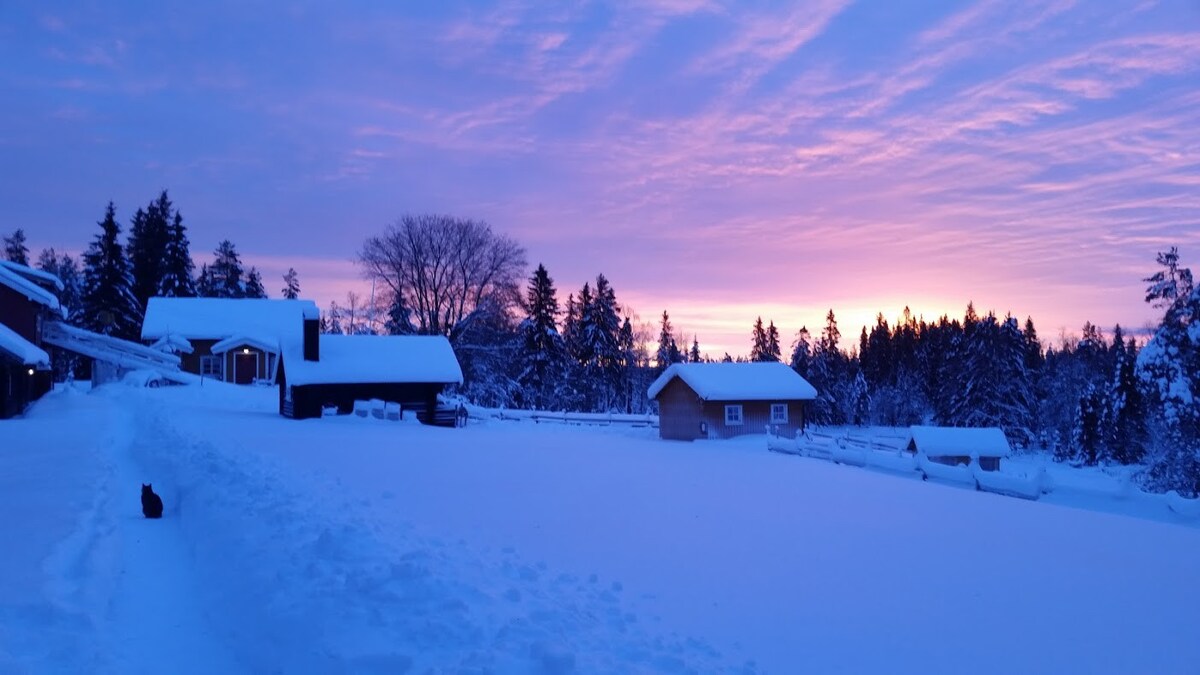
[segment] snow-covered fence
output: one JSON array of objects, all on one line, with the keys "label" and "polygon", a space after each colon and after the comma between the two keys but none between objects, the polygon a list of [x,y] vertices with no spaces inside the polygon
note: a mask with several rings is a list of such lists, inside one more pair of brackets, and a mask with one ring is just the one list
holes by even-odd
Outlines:
[{"label": "snow-covered fence", "polygon": [[917,455],[917,466],[926,479],[931,478],[942,481],[975,486],[976,482],[970,468],[965,465],[947,465],[934,462],[923,456]]},{"label": "snow-covered fence", "polygon": [[880,469],[900,473],[912,473],[918,470],[916,456],[911,453],[892,451],[875,451],[867,453],[867,465],[872,468]]},{"label": "snow-covered fence", "polygon": [[997,471],[984,471],[972,466],[972,474],[980,490],[1010,496],[1033,500],[1038,500],[1042,496],[1045,471],[1042,467],[1031,476],[1023,476],[1004,474]]},{"label": "snow-covered fence", "polygon": [[656,415],[647,415],[612,413],[585,413],[523,410],[496,408],[485,408],[474,406],[467,406],[469,418],[477,420],[529,421],[535,423],[544,423],[578,425],[585,425],[647,427],[657,428],[659,421]]}]

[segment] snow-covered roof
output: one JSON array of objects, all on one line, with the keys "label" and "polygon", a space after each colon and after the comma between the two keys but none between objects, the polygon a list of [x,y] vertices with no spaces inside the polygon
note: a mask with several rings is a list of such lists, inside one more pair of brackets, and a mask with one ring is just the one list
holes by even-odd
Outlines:
[{"label": "snow-covered roof", "polygon": [[27,340],[5,325],[0,323],[0,350],[13,356],[25,365],[49,367],[50,363],[49,355],[43,350]]},{"label": "snow-covered roof", "polygon": [[6,260],[0,260],[0,267],[5,267],[27,278],[36,282],[40,282],[50,284],[60,292],[64,290],[65,286],[59,277],[51,273],[25,265]]},{"label": "snow-covered roof", "polygon": [[173,334],[166,334],[151,345],[151,348],[168,353],[173,353],[177,352],[182,353],[191,354],[194,350],[190,342],[186,339],[180,336]]},{"label": "snow-covered roof", "polygon": [[973,458],[986,457],[1007,457],[1011,452],[1009,444],[1002,430],[996,427],[974,428],[911,426],[909,440],[917,451],[929,457],[968,456]]},{"label": "snow-covered roof", "polygon": [[268,352],[278,352],[280,343],[279,338],[266,335],[237,334],[213,344],[210,350],[212,354],[221,354],[243,346],[250,346]]},{"label": "snow-covered roof", "polygon": [[319,361],[304,361],[302,340],[285,341],[283,356],[287,382],[293,385],[321,384],[402,383],[462,383],[462,371],[448,340],[441,336],[405,336],[320,335],[319,350]]},{"label": "snow-covered roof", "polygon": [[11,288],[36,303],[47,307],[52,310],[61,311],[59,301],[53,293],[34,282],[23,272],[18,272],[15,268],[21,268],[41,274],[46,274],[14,263],[8,263],[0,266],[0,284]]},{"label": "snow-covered roof", "polygon": [[171,333],[190,340],[201,339],[221,340],[238,335],[251,335],[268,338],[273,343],[301,337],[305,314],[317,311],[316,304],[309,300],[202,298],[176,298],[154,297],[149,299],[142,328],[142,339],[151,341]]},{"label": "snow-covered roof", "polygon": [[813,386],[786,364],[775,362],[721,363],[679,363],[671,365],[649,386],[648,397],[654,399],[672,379],[679,377],[704,400],[810,400],[816,398],[817,392]]}]

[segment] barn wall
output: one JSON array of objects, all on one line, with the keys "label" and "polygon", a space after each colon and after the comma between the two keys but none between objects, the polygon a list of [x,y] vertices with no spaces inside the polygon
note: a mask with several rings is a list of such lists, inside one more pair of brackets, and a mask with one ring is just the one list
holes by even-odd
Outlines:
[{"label": "barn wall", "polygon": [[193,348],[192,354],[179,354],[181,361],[181,368],[183,371],[195,374],[200,374],[200,357],[211,355],[211,348],[219,340],[213,339],[198,339],[189,341]]},{"label": "barn wall", "polygon": [[659,422],[660,438],[674,440],[692,440],[703,437],[700,432],[700,424],[703,419],[701,401],[694,391],[679,378],[673,378],[659,393],[656,400],[659,404]]},{"label": "barn wall", "polygon": [[[706,401],[703,407],[703,418],[709,425],[709,438],[729,438],[749,434],[767,434],[767,427],[771,426],[776,434],[788,437],[794,437],[797,431],[804,427],[804,401]],[[770,408],[773,403],[786,403],[788,407],[788,422],[783,424],[770,425]],[[729,426],[725,424],[725,405],[740,404],[743,409],[743,424]]]},{"label": "barn wall", "polygon": [[41,338],[37,333],[37,319],[42,307],[31,301],[24,295],[4,285],[0,285],[0,321],[9,328],[25,339],[35,344],[39,344]]},{"label": "barn wall", "polygon": [[[292,417],[299,419],[321,416],[322,406],[336,406],[341,414],[352,413],[354,401],[374,399],[400,403],[407,416],[411,410],[424,417],[431,417],[436,405],[436,396],[444,389],[444,384],[380,383],[360,384],[312,384],[292,387]],[[282,388],[287,386],[285,377],[281,379],[280,412],[284,415],[285,399]]]}]

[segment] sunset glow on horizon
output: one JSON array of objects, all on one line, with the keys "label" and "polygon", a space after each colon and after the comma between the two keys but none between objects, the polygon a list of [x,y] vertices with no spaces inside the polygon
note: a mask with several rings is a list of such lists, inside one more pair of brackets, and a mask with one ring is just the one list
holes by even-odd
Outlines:
[{"label": "sunset glow on horizon", "polygon": [[786,349],[802,324],[815,336],[833,308],[847,349],[880,312],[892,324],[906,306],[924,319],[961,318],[967,305],[1034,320],[1044,342],[1078,331],[1085,321],[1139,331],[1158,314],[1142,300],[1156,252],[1178,245],[1184,265],[1200,269],[1200,5],[1191,0],[1110,4],[1056,0],[889,3],[833,1],[752,4],[695,0],[529,5],[505,0],[488,4],[157,4],[119,2],[64,9],[24,1],[0,8],[0,48],[7,105],[0,109],[0,141],[5,167],[0,193],[9,212],[3,234],[22,226],[33,249],[83,250],[111,198],[126,229],[133,212],[166,188],[184,217],[197,261],[208,261],[218,241],[230,238],[276,298],[288,266],[298,270],[303,293],[322,305],[371,292],[352,262],[363,241],[405,213],[435,212],[485,220],[526,247],[530,269],[543,262],[557,285],[559,302],[603,272],[624,304],[655,330],[664,309],[679,333],[713,357],[748,354],[754,318],[775,321]]}]

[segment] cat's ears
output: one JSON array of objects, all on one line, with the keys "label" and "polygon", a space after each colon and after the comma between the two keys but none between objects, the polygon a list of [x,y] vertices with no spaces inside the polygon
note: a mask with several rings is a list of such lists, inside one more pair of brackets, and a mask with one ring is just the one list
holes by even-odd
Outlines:
[{"label": "cat's ears", "polygon": [[142,487],[145,488],[151,488],[152,486],[152,484],[143,484]]}]

